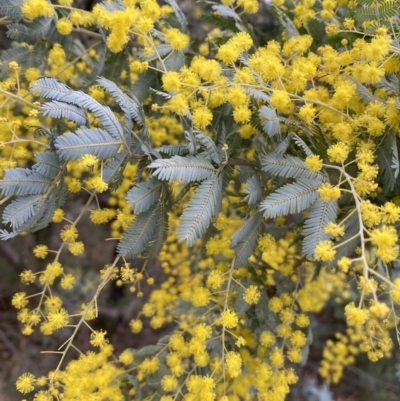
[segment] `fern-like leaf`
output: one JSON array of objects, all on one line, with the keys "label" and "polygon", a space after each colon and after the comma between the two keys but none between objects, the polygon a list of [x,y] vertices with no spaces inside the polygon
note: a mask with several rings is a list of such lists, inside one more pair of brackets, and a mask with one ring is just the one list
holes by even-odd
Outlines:
[{"label": "fern-like leaf", "polygon": [[210,178],[214,175],[216,171],[212,164],[201,156],[188,156],[184,157],[178,156],[174,156],[169,159],[157,159],[147,167],[155,169],[152,174],[161,180],[175,181],[190,182],[199,181]]},{"label": "fern-like leaf", "polygon": [[5,196],[13,195],[20,196],[42,194],[49,186],[52,182],[51,178],[30,169],[21,168],[7,169],[4,179],[0,180],[0,186],[2,190],[2,195]]},{"label": "fern-like leaf", "polygon": [[260,210],[264,212],[264,217],[276,218],[274,217],[300,212],[307,209],[317,200],[318,196],[317,190],[322,183],[318,181],[304,179],[295,183],[285,185],[272,193],[260,204]]},{"label": "fern-like leaf", "polygon": [[3,224],[10,224],[16,232],[19,228],[21,226],[34,216],[37,211],[37,207],[43,202],[43,197],[40,193],[39,195],[29,195],[20,197],[14,200],[4,209],[3,214]]},{"label": "fern-like leaf", "polygon": [[293,139],[297,146],[301,148],[307,156],[311,156],[314,154],[308,146],[304,141],[304,140],[294,133],[293,135]]},{"label": "fern-like leaf", "polygon": [[164,153],[171,156],[179,155],[180,156],[184,155],[188,153],[188,149],[187,145],[178,144],[176,145],[163,145],[155,150],[158,152]]},{"label": "fern-like leaf", "polygon": [[205,158],[213,161],[217,164],[219,165],[222,161],[219,155],[218,149],[213,140],[205,134],[201,132],[196,132],[195,135],[197,141],[200,145],[205,151],[201,153],[201,156]]},{"label": "fern-like leaf", "polygon": [[168,223],[167,202],[164,200],[158,203],[158,206],[156,218],[156,227],[152,236],[148,244],[144,250],[143,255],[147,258],[149,258],[157,256],[161,250],[161,249],[167,238],[168,232]]},{"label": "fern-like leaf", "polygon": [[126,117],[135,121],[140,124],[144,124],[144,114],[141,105],[137,99],[135,99],[133,95],[128,95],[121,90],[115,83],[105,78],[101,77],[97,79],[97,83],[102,87],[108,91],[116,101],[123,111]]},{"label": "fern-like leaf", "polygon": [[244,191],[247,195],[244,199],[249,205],[254,205],[258,203],[262,198],[263,191],[263,187],[261,183],[256,175],[255,175],[248,179],[246,183],[246,187]]},{"label": "fern-like leaf", "polygon": [[305,237],[303,241],[303,247],[302,245],[303,252],[307,257],[311,257],[313,255],[316,245],[321,241],[329,240],[330,236],[324,230],[328,223],[336,221],[338,205],[336,201],[331,200],[329,201],[325,201],[318,199],[310,209],[304,224],[302,233]]},{"label": "fern-like leaf", "polygon": [[355,13],[355,17],[358,22],[361,23],[365,21],[374,21],[378,20],[379,21],[386,20],[396,15],[398,8],[393,0],[389,0],[378,6],[372,5],[374,6],[359,8]]},{"label": "fern-like leaf", "polygon": [[123,128],[114,114],[108,106],[104,106],[86,94],[80,91],[73,91],[67,86],[53,78],[42,77],[38,79],[29,89],[35,94],[55,100],[73,104],[91,111],[99,120],[102,125],[115,140],[122,139],[127,149],[129,149],[125,136]]},{"label": "fern-like leaf", "polygon": [[85,111],[79,107],[74,105],[62,102],[56,101],[50,101],[52,102],[47,102],[42,105],[41,108],[43,111],[43,116],[48,116],[52,118],[65,118],[71,121],[75,122],[79,125],[87,125],[87,120]]},{"label": "fern-like leaf", "polygon": [[165,67],[167,71],[178,71],[184,66],[185,62],[184,52],[182,51],[173,51],[163,60]]},{"label": "fern-like leaf", "polygon": [[253,98],[262,100],[265,102],[269,102],[270,98],[270,96],[269,96],[263,92],[257,90],[253,88],[246,88],[246,93],[253,97]]},{"label": "fern-like leaf", "polygon": [[278,117],[274,109],[270,107],[266,106],[261,106],[259,110],[259,115],[265,119],[265,121],[261,124],[264,131],[270,136],[274,136],[280,133],[280,122]]},{"label": "fern-like leaf", "polygon": [[14,1],[6,0],[0,0],[0,15],[4,15],[9,17],[13,19],[14,20],[19,20],[21,17],[21,9],[23,2],[23,0],[12,0]]},{"label": "fern-like leaf", "polygon": [[103,178],[104,182],[108,183],[110,190],[114,190],[118,188],[122,181],[124,168],[128,161],[128,154],[126,150],[122,150],[115,156],[104,166],[103,171]]},{"label": "fern-like leaf", "polygon": [[189,246],[193,245],[196,239],[200,237],[208,227],[211,221],[215,216],[219,209],[219,205],[221,194],[221,188],[220,177],[215,173],[212,178],[205,180],[198,186],[194,195],[189,202],[180,219],[180,223],[178,228],[177,235],[179,241],[186,241]]},{"label": "fern-like leaf", "polygon": [[141,254],[148,244],[154,233],[157,226],[158,205],[155,204],[146,211],[139,214],[132,222],[123,236],[117,247],[118,255],[125,258],[130,259],[137,257]]},{"label": "fern-like leaf", "polygon": [[45,152],[35,153],[35,158],[39,161],[32,166],[32,170],[52,179],[58,174],[59,174],[61,170],[60,161],[55,153]]},{"label": "fern-like leaf", "polygon": [[77,160],[85,154],[91,154],[100,159],[106,159],[114,156],[117,152],[122,142],[114,138],[106,131],[99,128],[89,129],[83,126],[74,133],[67,133],[56,138],[55,142],[55,146],[61,159],[66,160]]},{"label": "fern-like leaf", "polygon": [[153,176],[148,181],[144,182],[138,184],[134,187],[127,193],[126,198],[127,202],[132,203],[131,207],[136,215],[149,209],[159,198],[161,194],[162,187],[163,183]]},{"label": "fern-like leaf", "polygon": [[240,267],[246,264],[248,259],[254,251],[257,244],[257,239],[261,231],[262,225],[262,213],[257,211],[244,221],[244,222],[240,228],[236,230],[231,239],[231,243],[230,247],[235,250],[235,261],[234,266],[235,268]]},{"label": "fern-like leaf", "polygon": [[176,1],[174,0],[165,0],[165,2],[171,6],[174,12],[175,16],[180,24],[181,30],[185,32],[187,27],[187,20],[184,14],[179,7]]},{"label": "fern-like leaf", "polygon": [[52,78],[45,77],[41,77],[30,86],[30,91],[35,95],[47,98],[58,101],[63,101],[67,95],[71,93],[71,89],[66,85],[56,79]]},{"label": "fern-like leaf", "polygon": [[22,42],[31,43],[42,39],[48,35],[53,22],[53,18],[37,18],[33,23],[28,26],[18,23],[9,24],[7,32],[7,36],[13,40]]},{"label": "fern-like leaf", "polygon": [[324,175],[318,172],[313,172],[309,170],[304,162],[300,158],[288,155],[283,156],[279,155],[269,154],[262,159],[262,170],[274,176],[289,178],[300,179],[314,179],[323,182],[325,179]]}]

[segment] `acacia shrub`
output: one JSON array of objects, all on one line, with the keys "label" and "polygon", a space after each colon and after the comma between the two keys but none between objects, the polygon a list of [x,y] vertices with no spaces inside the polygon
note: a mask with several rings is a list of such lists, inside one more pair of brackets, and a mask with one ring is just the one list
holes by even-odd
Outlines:
[{"label": "acacia shrub", "polygon": [[[46,337],[59,330],[70,330],[70,338],[59,347],[60,363],[44,377],[23,372],[15,385],[21,393],[35,392],[34,401],[58,399],[230,400],[251,399],[283,401],[297,381],[296,365],[305,363],[313,336],[310,319],[333,303],[343,310],[348,328],[326,343],[318,373],[331,384],[340,382],[344,369],[361,353],[374,362],[391,356],[400,299],[400,281],[394,268],[398,260],[399,182],[398,137],[400,121],[398,75],[400,68],[397,6],[391,1],[296,1],[290,4],[276,0],[267,7],[282,27],[281,39],[260,43],[246,15],[258,13],[260,4],[255,0],[224,0],[220,3],[204,2],[205,22],[217,25],[202,44],[191,43],[186,18],[174,0],[161,5],[154,0],[101,1],[90,12],[75,8],[73,0],[0,0],[0,11],[14,45],[1,54],[1,176],[0,185],[3,205],[3,241],[59,223],[61,244],[56,250],[42,243],[32,251],[44,268],[22,271],[21,280],[24,285],[39,284],[41,291],[19,291],[12,299],[25,336],[37,331]],[[128,288],[133,297],[143,298],[142,283],[155,284],[146,267],[152,258],[159,258],[166,279],[150,295],[126,329],[139,334],[146,318],[154,330],[170,326],[170,333],[156,344],[115,354],[104,329],[94,330],[90,322],[98,316],[97,300],[104,286],[111,281]],[[78,279],[63,260],[85,253],[85,239],[79,235],[84,215],[95,225],[106,224],[116,245],[116,258],[100,270],[95,289],[82,306],[69,311],[66,304]],[[95,351],[81,352],[74,343],[81,326],[90,328],[89,342]],[[65,216],[71,198],[85,196],[85,202],[74,221]],[[66,354],[77,351],[77,357],[65,365]],[[144,260],[143,268],[135,268],[137,257]],[[106,208],[98,200],[105,195],[108,203]]]}]

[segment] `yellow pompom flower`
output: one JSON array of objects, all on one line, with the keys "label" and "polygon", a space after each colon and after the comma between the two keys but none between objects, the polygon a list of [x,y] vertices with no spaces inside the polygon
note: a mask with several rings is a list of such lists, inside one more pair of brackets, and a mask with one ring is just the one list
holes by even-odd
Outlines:
[{"label": "yellow pompom flower", "polygon": [[334,145],[333,145],[328,148],[327,153],[328,157],[331,162],[342,163],[347,159],[350,152],[350,147],[344,143],[338,143]]},{"label": "yellow pompom flower", "polygon": [[274,297],[269,300],[268,305],[269,310],[275,313],[277,313],[281,311],[284,305],[283,304],[282,300],[278,297]]},{"label": "yellow pompom flower", "polygon": [[34,390],[35,378],[34,374],[28,373],[23,373],[18,379],[16,383],[16,387],[18,391],[24,394],[28,393]]},{"label": "yellow pompom flower", "polygon": [[81,255],[84,251],[84,244],[82,241],[79,241],[71,243],[68,246],[68,248],[71,254],[75,256]]},{"label": "yellow pompom flower", "polygon": [[162,77],[163,89],[168,92],[175,92],[179,91],[181,86],[181,82],[179,73],[172,71],[165,73]]},{"label": "yellow pompom flower", "polygon": [[28,304],[28,300],[26,298],[26,293],[24,292],[20,292],[13,295],[11,303],[16,309],[20,309],[23,308]]},{"label": "yellow pompom flower", "polygon": [[219,289],[224,282],[225,278],[222,272],[218,270],[212,270],[209,275],[208,275],[206,284],[208,288],[209,288],[213,290]]},{"label": "yellow pompom flower", "polygon": [[284,358],[283,353],[281,349],[277,347],[275,347],[271,352],[269,358],[271,366],[275,368],[282,368],[284,364]]},{"label": "yellow pompom flower", "polygon": [[241,373],[242,363],[242,359],[239,353],[233,351],[229,351],[227,355],[226,354],[225,366],[228,373],[230,377],[234,378],[239,376]]},{"label": "yellow pompom flower", "polygon": [[196,307],[203,307],[207,305],[210,301],[211,295],[210,291],[206,288],[204,287],[200,287],[195,289],[191,297],[191,303]]},{"label": "yellow pompom flower", "polygon": [[66,225],[63,229],[60,234],[61,239],[65,242],[68,243],[72,243],[77,239],[78,235],[78,231],[75,226],[71,225]]},{"label": "yellow pompom flower", "polygon": [[107,190],[108,188],[108,184],[105,182],[103,180],[100,176],[96,177],[93,177],[93,178],[86,181],[87,184],[90,188],[99,193],[101,193]]},{"label": "yellow pompom flower", "polygon": [[93,346],[100,347],[100,348],[105,346],[109,342],[105,335],[107,334],[105,331],[101,330],[97,331],[92,332],[90,336],[90,342]]},{"label": "yellow pompom flower", "polygon": [[72,32],[73,28],[73,24],[72,23],[69,19],[63,18],[62,18],[57,21],[56,26],[57,31],[62,35],[68,35]]},{"label": "yellow pompom flower", "polygon": [[319,194],[322,200],[324,201],[335,200],[339,199],[341,193],[339,188],[335,187],[328,183],[323,183],[318,189]]},{"label": "yellow pompom flower", "polygon": [[48,253],[48,247],[45,245],[38,245],[33,249],[33,253],[35,257],[39,259],[45,259]]},{"label": "yellow pompom flower", "polygon": [[250,119],[251,115],[251,111],[250,110],[247,106],[243,105],[238,107],[233,110],[233,117],[235,122],[243,124],[247,123]]},{"label": "yellow pompom flower", "polygon": [[64,289],[72,289],[76,281],[75,277],[71,274],[66,274],[61,280],[61,287]]},{"label": "yellow pompom flower", "polygon": [[331,261],[335,258],[336,252],[333,248],[333,243],[330,241],[320,241],[317,245],[315,249],[314,254],[315,260],[324,261]]},{"label": "yellow pompom flower", "polygon": [[362,309],[355,307],[354,302],[351,303],[345,306],[345,314],[348,326],[352,326],[361,325],[365,323],[369,317],[369,313],[368,310]]},{"label": "yellow pompom flower", "polygon": [[253,304],[257,304],[260,300],[261,294],[259,290],[256,285],[251,285],[250,287],[246,289],[244,293],[243,298],[245,302],[251,305]]},{"label": "yellow pompom flower", "polygon": [[64,308],[60,308],[59,310],[49,312],[47,316],[47,319],[50,325],[53,330],[57,330],[62,328],[69,324],[69,317],[68,313]]},{"label": "yellow pompom flower", "polygon": [[124,365],[128,365],[132,363],[134,360],[134,358],[133,353],[128,350],[124,350],[119,356],[118,360],[124,364]]},{"label": "yellow pompom flower", "polygon": [[305,163],[308,169],[312,172],[317,172],[321,170],[322,168],[323,162],[319,155],[311,155],[313,156],[309,156],[305,159]]},{"label": "yellow pompom flower", "polygon": [[324,232],[336,238],[336,237],[343,236],[345,231],[344,226],[340,226],[332,222],[329,222],[326,226],[324,230]]},{"label": "yellow pompom flower", "polygon": [[275,343],[275,335],[270,331],[263,331],[260,336],[260,344],[264,347],[269,347]]},{"label": "yellow pompom flower", "polygon": [[301,331],[299,330],[295,330],[290,336],[290,342],[294,348],[302,348],[307,342],[307,338],[305,334]]},{"label": "yellow pompom flower", "polygon": [[212,112],[207,107],[203,106],[195,109],[192,114],[193,119],[193,123],[200,129],[204,129],[211,123],[213,116]]},{"label": "yellow pompom flower", "polygon": [[348,272],[350,267],[352,263],[351,259],[347,257],[343,257],[338,260],[337,264],[340,270],[346,273]]},{"label": "yellow pompom flower", "polygon": [[63,221],[64,215],[64,211],[61,209],[56,209],[54,212],[52,219],[52,222],[57,223],[59,223]]},{"label": "yellow pompom flower", "polygon": [[181,51],[187,48],[189,44],[189,40],[190,40],[189,36],[179,31],[178,29],[174,28],[169,28],[164,34],[170,46],[171,46],[173,50]]},{"label": "yellow pompom flower", "polygon": [[238,324],[239,319],[238,318],[237,314],[235,312],[228,309],[221,313],[221,317],[220,320],[222,325],[226,328],[230,329],[235,328]]},{"label": "yellow pompom flower", "polygon": [[165,375],[161,380],[161,386],[163,390],[169,392],[174,390],[178,385],[178,381],[175,376],[169,375]]},{"label": "yellow pompom flower", "polygon": [[270,99],[270,104],[280,112],[287,114],[288,114],[292,111],[293,107],[293,105],[289,96],[288,93],[282,90],[276,90],[272,95]]},{"label": "yellow pompom flower", "polygon": [[52,17],[54,13],[54,9],[50,2],[43,0],[25,0],[21,7],[21,11],[24,17],[30,20],[35,19],[39,17]]}]

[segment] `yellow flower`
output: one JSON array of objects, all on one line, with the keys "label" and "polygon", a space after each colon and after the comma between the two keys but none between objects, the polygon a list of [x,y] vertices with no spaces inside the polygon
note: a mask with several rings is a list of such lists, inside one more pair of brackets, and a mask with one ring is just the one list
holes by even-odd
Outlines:
[{"label": "yellow flower", "polygon": [[282,368],[284,364],[284,357],[281,349],[277,347],[275,347],[271,352],[269,358],[271,366],[277,368]]},{"label": "yellow flower", "polygon": [[178,381],[175,376],[170,375],[166,375],[161,379],[161,383],[160,383],[163,390],[169,392],[173,391],[178,385]]},{"label": "yellow flower", "polygon": [[308,169],[313,172],[317,172],[321,170],[323,162],[319,155],[311,155],[313,156],[309,156],[305,159],[305,163]]},{"label": "yellow flower", "polygon": [[61,209],[56,209],[54,213],[52,218],[52,222],[57,223],[63,222],[62,221],[64,217],[64,211]]},{"label": "yellow flower", "polygon": [[338,163],[343,163],[348,157],[350,150],[349,146],[343,143],[337,143],[337,144],[330,146],[327,151],[328,157],[330,161]]},{"label": "yellow flower", "polygon": [[282,90],[276,90],[272,95],[270,99],[270,104],[280,112],[287,114],[288,114],[292,111],[293,107],[293,105],[289,96],[287,92]]},{"label": "yellow flower", "polygon": [[219,289],[224,282],[225,280],[223,273],[218,270],[212,270],[208,276],[207,279],[206,285],[213,290]]},{"label": "yellow flower", "polygon": [[34,388],[35,381],[35,377],[33,374],[29,373],[23,373],[18,379],[16,383],[16,387],[18,391],[24,394],[30,392],[35,389]]},{"label": "yellow flower", "polygon": [[30,270],[25,270],[20,274],[21,280],[21,282],[28,285],[29,284],[33,283],[35,281],[35,277],[34,273]]},{"label": "yellow flower", "polygon": [[245,290],[243,297],[244,301],[249,304],[257,304],[260,300],[261,294],[257,287],[258,286],[252,285],[250,287]]},{"label": "yellow flower", "polygon": [[90,336],[90,343],[94,346],[102,348],[103,347],[109,342],[107,338],[105,337],[107,333],[105,331],[101,330],[97,331],[92,332]]},{"label": "yellow flower", "polygon": [[225,366],[228,373],[230,377],[234,378],[239,376],[241,374],[242,360],[242,359],[239,353],[233,351],[229,351],[227,355],[226,354]]},{"label": "yellow flower", "polygon": [[263,347],[268,347],[274,344],[275,342],[275,338],[274,334],[270,331],[263,331],[260,336],[260,342]]},{"label": "yellow flower", "polygon": [[76,281],[75,277],[71,274],[66,274],[61,280],[61,287],[65,289],[71,289],[74,285]]},{"label": "yellow flower", "polygon": [[81,241],[76,241],[78,242],[69,243],[68,248],[71,254],[75,256],[81,255],[84,251],[84,243]]},{"label": "yellow flower", "polygon": [[124,350],[119,356],[118,360],[124,364],[124,365],[128,365],[132,363],[134,361],[134,357],[132,352],[128,350]]},{"label": "yellow flower", "polygon": [[203,307],[207,305],[210,301],[211,295],[210,291],[206,288],[204,287],[200,287],[195,289],[191,297],[191,303],[196,307]]},{"label": "yellow flower", "polygon": [[326,226],[324,230],[324,232],[336,238],[336,237],[343,236],[345,231],[344,228],[344,226],[340,226],[332,222],[329,222]]},{"label": "yellow flower", "polygon": [[68,313],[64,308],[60,308],[60,309],[53,311],[49,312],[47,316],[47,319],[53,330],[56,330],[65,327],[69,322],[69,317]]},{"label": "yellow flower", "polygon": [[62,35],[68,35],[72,32],[73,28],[73,24],[72,23],[69,19],[63,18],[62,18],[57,21],[56,26],[57,31]]},{"label": "yellow flower", "polygon": [[275,313],[277,313],[282,310],[283,306],[284,306],[282,300],[278,297],[273,297],[269,300],[268,305],[269,310]]},{"label": "yellow flower", "polygon": [[75,226],[71,225],[66,225],[63,229],[60,234],[61,239],[66,243],[72,243],[77,239],[78,235],[78,231]]},{"label": "yellow flower", "polygon": [[41,259],[45,259],[48,253],[48,247],[45,245],[38,245],[33,249],[33,253],[36,258]]},{"label": "yellow flower", "polygon": [[195,109],[192,114],[193,122],[199,129],[205,129],[211,122],[213,117],[212,113],[207,107],[203,106]]},{"label": "yellow flower", "polygon": [[314,253],[315,260],[326,261],[331,261],[334,259],[336,252],[333,248],[333,243],[330,241],[322,241],[317,244]]},{"label": "yellow flower", "polygon": [[323,183],[318,189],[320,196],[323,201],[335,200],[339,199],[341,193],[339,188],[335,187],[328,183]]},{"label": "yellow flower", "polygon": [[337,263],[338,267],[345,273],[347,273],[348,272],[350,267],[352,263],[351,259],[350,259],[347,257],[343,257],[339,259]]},{"label": "yellow flower", "polygon": [[361,325],[365,323],[369,317],[369,313],[368,310],[362,309],[355,307],[354,302],[351,303],[345,306],[345,313],[347,322],[349,326]]},{"label": "yellow flower", "polygon": [[15,294],[14,295],[11,302],[11,303],[16,309],[20,309],[24,307],[28,304],[28,300],[26,298],[26,293],[22,292],[20,292]]},{"label": "yellow flower", "polygon": [[306,336],[302,331],[298,330],[295,330],[290,336],[290,343],[296,348],[301,348],[305,345],[307,341],[307,337]]},{"label": "yellow flower", "polygon": [[187,48],[189,44],[189,40],[190,40],[189,36],[185,34],[180,32],[178,29],[174,28],[169,28],[164,34],[170,46],[175,50],[181,51]]},{"label": "yellow flower", "polygon": [[250,110],[247,106],[243,105],[238,107],[233,110],[233,117],[235,122],[243,124],[247,123],[250,119],[251,115],[251,111]]},{"label": "yellow flower", "polygon": [[222,325],[227,328],[230,329],[235,328],[237,325],[239,320],[237,315],[235,312],[228,309],[221,313],[221,318],[220,320]]},{"label": "yellow flower", "polygon": [[181,86],[181,82],[179,73],[172,71],[165,73],[162,77],[163,89],[168,92],[175,92],[179,91]]},{"label": "yellow flower", "polygon": [[25,0],[22,5],[21,10],[24,17],[31,20],[35,19],[39,17],[52,17],[54,13],[54,9],[52,5],[48,1],[44,0]]}]

